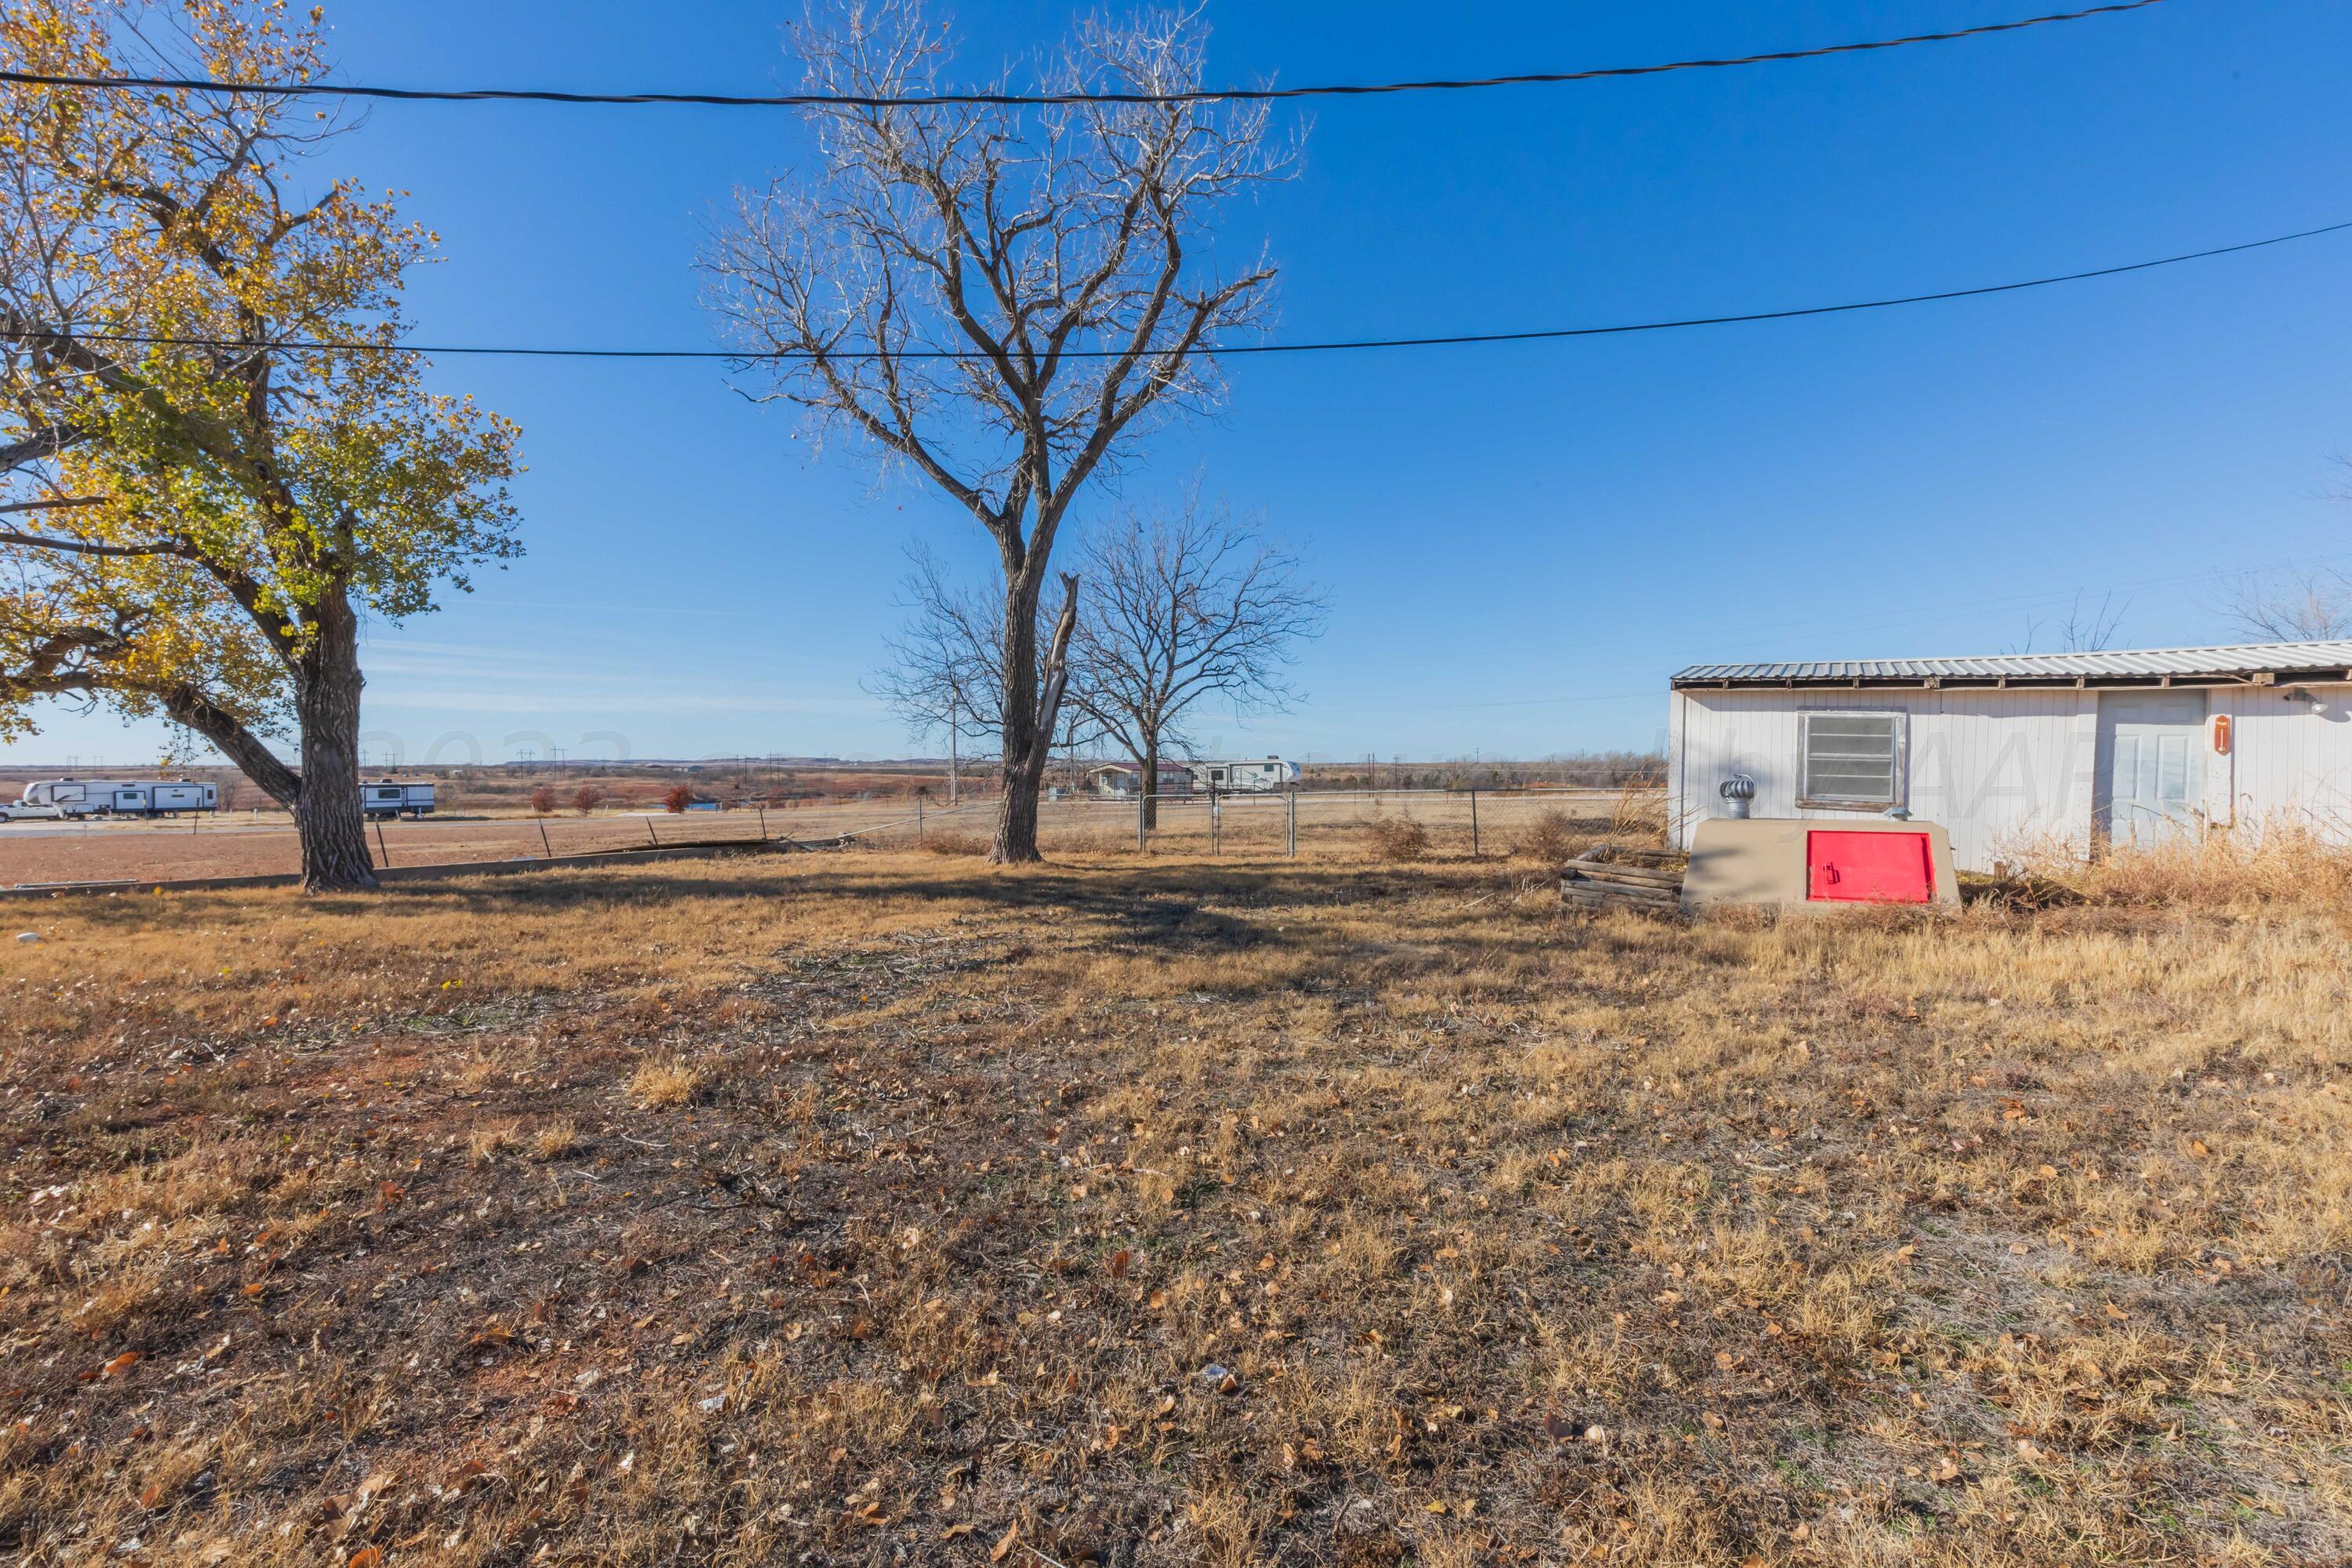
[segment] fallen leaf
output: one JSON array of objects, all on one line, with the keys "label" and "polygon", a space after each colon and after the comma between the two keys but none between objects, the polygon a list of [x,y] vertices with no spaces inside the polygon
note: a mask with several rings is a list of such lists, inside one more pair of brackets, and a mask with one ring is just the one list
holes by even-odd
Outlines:
[{"label": "fallen leaf", "polygon": [[107,1362],[101,1369],[101,1375],[107,1377],[117,1377],[127,1372],[140,1358],[139,1352],[124,1352]]},{"label": "fallen leaf", "polygon": [[1131,1262],[1131,1253],[1129,1249],[1122,1247],[1113,1253],[1108,1259],[1109,1270],[1115,1279],[1125,1278]]},{"label": "fallen leaf", "polygon": [[1020,1528],[1017,1520],[995,1543],[990,1553],[990,1562],[1001,1563],[1011,1552],[1018,1538]]},{"label": "fallen leaf", "polygon": [[384,1553],[381,1546],[371,1545],[357,1552],[347,1561],[347,1568],[376,1568],[383,1562]]}]

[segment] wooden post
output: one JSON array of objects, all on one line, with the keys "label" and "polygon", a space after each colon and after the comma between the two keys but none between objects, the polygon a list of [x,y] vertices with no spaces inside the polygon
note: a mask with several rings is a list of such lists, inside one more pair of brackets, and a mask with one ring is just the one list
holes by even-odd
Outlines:
[{"label": "wooden post", "polygon": [[916,816],[919,845],[923,844],[925,837],[924,805],[922,796],[919,794],[915,796]]},{"label": "wooden post", "polygon": [[384,842],[381,821],[374,824],[382,864],[388,868],[390,864],[388,851]]},{"label": "wooden post", "polygon": [[647,829],[649,840],[655,847],[658,847],[658,839],[652,816],[648,815],[644,820]]},{"label": "wooden post", "polygon": [[543,857],[551,858],[551,847],[550,843],[543,817],[538,820],[538,826],[542,841]]},{"label": "wooden post", "polygon": [[1480,850],[1476,790],[1474,786],[1469,793],[1471,822],[1473,836],[1473,858],[1479,858]]},{"label": "wooden post", "polygon": [[1297,790],[1287,792],[1287,830],[1286,840],[1288,858],[1297,858]]},{"label": "wooden post", "polygon": [[762,842],[767,841],[769,835],[764,812],[764,803],[758,803],[756,807],[759,813],[760,831]]},{"label": "wooden post", "polygon": [[1139,853],[1147,852],[1147,810],[1150,795],[1148,788],[1139,792],[1136,822],[1136,836],[1137,847]]}]

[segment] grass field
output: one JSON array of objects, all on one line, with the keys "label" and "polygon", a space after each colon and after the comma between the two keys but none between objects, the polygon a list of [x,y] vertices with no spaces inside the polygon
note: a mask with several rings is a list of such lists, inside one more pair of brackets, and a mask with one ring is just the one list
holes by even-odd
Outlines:
[{"label": "grass field", "polygon": [[0,1555],[28,1563],[1199,1563],[1784,1564],[2338,1563],[2352,1556],[2350,921],[2315,903],[1672,923],[1568,914],[1535,864],[1213,863],[1077,855],[1014,873],[936,852],[734,858],[409,888],[379,899],[209,893],[14,906],[44,940],[0,950]]}]

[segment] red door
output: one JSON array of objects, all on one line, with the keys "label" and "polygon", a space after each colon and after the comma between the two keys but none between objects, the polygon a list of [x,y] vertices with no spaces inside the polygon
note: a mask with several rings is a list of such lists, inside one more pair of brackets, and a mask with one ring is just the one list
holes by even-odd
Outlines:
[{"label": "red door", "polygon": [[1807,835],[1808,897],[1811,900],[1924,903],[1931,901],[1933,889],[1932,860],[1927,835],[1895,832],[1811,831]]}]

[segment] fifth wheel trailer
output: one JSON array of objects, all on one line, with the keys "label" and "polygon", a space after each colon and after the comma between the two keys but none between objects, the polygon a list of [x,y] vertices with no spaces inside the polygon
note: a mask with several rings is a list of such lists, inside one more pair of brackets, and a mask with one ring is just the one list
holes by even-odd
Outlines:
[{"label": "fifth wheel trailer", "polygon": [[213,784],[184,780],[119,781],[61,779],[26,784],[19,802],[8,810],[10,816],[74,818],[94,816],[148,816],[217,809],[217,788]]}]

